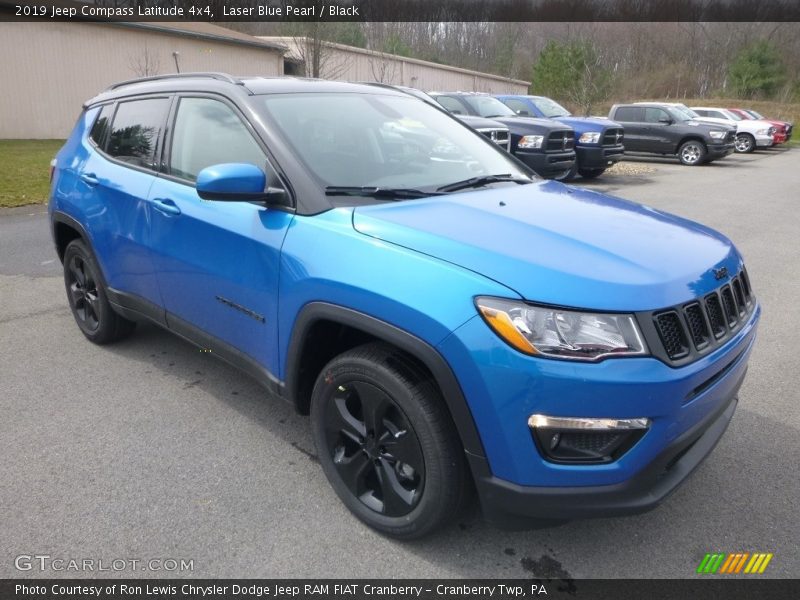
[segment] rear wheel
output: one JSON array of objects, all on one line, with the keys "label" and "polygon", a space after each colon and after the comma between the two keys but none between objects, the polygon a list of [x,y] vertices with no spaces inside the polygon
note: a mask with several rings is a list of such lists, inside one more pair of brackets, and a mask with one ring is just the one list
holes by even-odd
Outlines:
[{"label": "rear wheel", "polygon": [[606,169],[579,169],[578,171],[581,176],[586,179],[593,179],[599,176],[604,173]]},{"label": "rear wheel", "polygon": [[110,343],[126,337],[133,331],[135,324],[115,313],[108,301],[98,265],[88,248],[82,240],[76,239],[68,244],[63,257],[64,277],[69,304],[76,322],[78,326],[87,339],[98,344]]},{"label": "rear wheel", "polygon": [[335,491],[350,511],[366,524],[384,533],[400,538],[418,538],[441,526],[457,515],[466,495],[468,478],[461,445],[453,424],[436,387],[412,361],[389,346],[379,343],[372,343],[351,350],[332,360],[319,375],[312,394],[311,415],[314,438],[322,468]]},{"label": "rear wheel", "polygon": [[690,140],[681,145],[678,154],[681,163],[688,166],[695,166],[701,164],[704,160],[707,153],[706,147],[702,142],[695,140]]},{"label": "rear wheel", "polygon": [[746,133],[742,133],[737,135],[735,139],[735,148],[736,152],[741,153],[749,153],[755,151],[756,145],[755,138],[751,135]]}]

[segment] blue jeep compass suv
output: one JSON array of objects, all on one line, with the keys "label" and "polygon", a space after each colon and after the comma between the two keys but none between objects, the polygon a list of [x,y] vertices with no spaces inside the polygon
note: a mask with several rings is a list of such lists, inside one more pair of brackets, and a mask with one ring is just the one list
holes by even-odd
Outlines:
[{"label": "blue jeep compass suv", "polygon": [[382,532],[406,538],[424,535],[454,516],[474,489],[488,520],[500,524],[627,514],[653,508],[681,483],[712,449],[732,418],[761,313],[739,254],[727,238],[704,226],[630,202],[537,179],[525,165],[449,115],[402,91],[365,85],[286,78],[244,78],[204,72],[119,83],[87,102],[72,134],[55,160],[49,210],[56,249],[63,263],[67,297],[78,326],[87,339],[102,345],[129,335],[138,320],[149,319],[234,365],[309,414],[321,466],[339,497],[358,518]]}]

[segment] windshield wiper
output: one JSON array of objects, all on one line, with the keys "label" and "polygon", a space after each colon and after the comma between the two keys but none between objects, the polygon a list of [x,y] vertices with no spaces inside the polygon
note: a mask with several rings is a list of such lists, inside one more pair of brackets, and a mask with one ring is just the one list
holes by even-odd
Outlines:
[{"label": "windshield wiper", "polygon": [[370,197],[401,200],[399,199],[406,199],[423,198],[428,196],[437,195],[440,193],[410,188],[385,188],[374,186],[326,186],[325,191],[326,195],[334,195],[355,196]]},{"label": "windshield wiper", "polygon": [[503,182],[512,182],[520,184],[527,184],[532,183],[532,180],[519,177],[515,177],[510,174],[498,174],[496,175],[490,175],[475,177],[445,185],[437,188],[437,192],[450,192],[473,187],[479,187],[490,183]]}]

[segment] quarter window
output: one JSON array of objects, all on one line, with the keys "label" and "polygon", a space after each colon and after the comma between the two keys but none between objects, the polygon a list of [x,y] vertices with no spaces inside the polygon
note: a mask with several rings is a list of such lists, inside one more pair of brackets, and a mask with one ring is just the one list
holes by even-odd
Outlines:
[{"label": "quarter window", "polygon": [[151,169],[155,169],[155,157],[158,140],[165,122],[170,100],[166,98],[153,98],[119,103],[114,118],[107,150],[109,155],[117,159],[134,165]]},{"label": "quarter window", "polygon": [[222,102],[206,98],[182,98],[179,105],[174,130],[169,166],[171,175],[194,181],[201,170],[212,165],[224,163],[250,163],[266,171],[266,156],[240,119],[231,108]]},{"label": "quarter window", "polygon": [[102,107],[98,116],[91,130],[89,137],[99,148],[103,149],[109,127],[113,109],[113,105],[109,104]]}]

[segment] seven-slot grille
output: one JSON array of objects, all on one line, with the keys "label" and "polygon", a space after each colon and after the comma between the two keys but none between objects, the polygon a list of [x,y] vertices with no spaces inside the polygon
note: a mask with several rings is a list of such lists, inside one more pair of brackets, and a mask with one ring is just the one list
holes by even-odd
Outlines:
[{"label": "seven-slot grille", "polygon": [[713,292],[703,297],[683,305],[655,312],[652,317],[654,326],[667,358],[672,361],[682,361],[694,354],[699,354],[728,340],[745,322],[755,303],[746,271],[744,269],[728,282]]},{"label": "seven-slot grille", "polygon": [[549,134],[547,141],[546,151],[551,152],[556,152],[572,150],[574,148],[575,142],[574,132],[569,130],[564,130],[560,131],[556,131]]},{"label": "seven-slot grille", "polygon": [[621,128],[610,128],[605,131],[603,135],[602,142],[602,146],[616,146],[622,143],[624,138],[624,130]]}]

